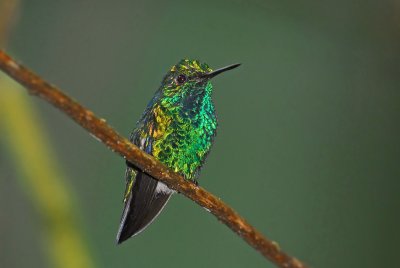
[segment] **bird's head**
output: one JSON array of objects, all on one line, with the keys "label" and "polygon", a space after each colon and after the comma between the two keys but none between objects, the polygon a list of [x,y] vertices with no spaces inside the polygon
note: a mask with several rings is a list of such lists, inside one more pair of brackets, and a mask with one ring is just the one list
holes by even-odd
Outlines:
[{"label": "bird's head", "polygon": [[212,87],[210,80],[217,75],[228,70],[238,67],[241,64],[234,64],[214,71],[205,63],[201,63],[197,60],[183,59],[171,68],[165,76],[162,82],[161,89],[162,96],[167,100],[164,101],[170,101],[175,104],[184,104],[188,102],[196,101],[207,95],[211,95]]}]

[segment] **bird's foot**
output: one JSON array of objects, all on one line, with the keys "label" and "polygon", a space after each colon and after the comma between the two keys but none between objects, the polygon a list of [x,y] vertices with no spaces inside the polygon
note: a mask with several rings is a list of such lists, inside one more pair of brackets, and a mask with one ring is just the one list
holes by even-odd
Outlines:
[{"label": "bird's foot", "polygon": [[132,163],[127,160],[126,161],[126,165],[131,168],[136,169],[137,167]]}]

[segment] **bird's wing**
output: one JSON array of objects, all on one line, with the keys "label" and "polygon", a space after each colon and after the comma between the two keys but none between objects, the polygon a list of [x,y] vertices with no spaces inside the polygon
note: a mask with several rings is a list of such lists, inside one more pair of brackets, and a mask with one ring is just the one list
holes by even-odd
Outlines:
[{"label": "bird's wing", "polygon": [[[149,175],[139,170],[129,163],[127,163],[126,174],[126,189],[124,199],[124,208],[117,236],[117,242],[118,244],[139,233],[145,229],[159,214],[169,199],[173,191],[166,187],[163,183],[156,180]],[[142,149],[151,154],[151,147],[152,139],[148,139],[145,144],[142,140],[140,145],[134,133],[131,139],[135,144],[139,145]]]}]

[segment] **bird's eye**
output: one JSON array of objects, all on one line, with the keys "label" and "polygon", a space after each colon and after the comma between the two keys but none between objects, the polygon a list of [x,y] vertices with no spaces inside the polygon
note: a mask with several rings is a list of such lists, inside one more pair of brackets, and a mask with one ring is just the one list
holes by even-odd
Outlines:
[{"label": "bird's eye", "polygon": [[187,77],[185,76],[186,75],[180,74],[176,79],[177,84],[180,85],[184,83],[187,79]]}]

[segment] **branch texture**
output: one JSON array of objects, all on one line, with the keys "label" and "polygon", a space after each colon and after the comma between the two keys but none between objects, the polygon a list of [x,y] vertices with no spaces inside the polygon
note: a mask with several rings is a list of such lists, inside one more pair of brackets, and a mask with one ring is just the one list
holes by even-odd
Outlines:
[{"label": "branch texture", "polygon": [[19,64],[4,52],[0,50],[0,69],[27,88],[28,92],[41,98],[49,102],[62,111],[106,145],[113,151],[119,154],[127,160],[150,175],[166,184],[171,188],[184,195],[212,213],[218,220],[222,222],[238,235],[243,238],[246,242],[277,266],[284,268],[305,268],[306,265],[282,251],[276,242],[270,240],[265,237],[229,206],[223,202],[218,198],[201,187],[187,181],[180,175],[171,170],[151,156],[145,153],[127,139],[123,137],[107,124],[105,120],[97,117],[91,111],[87,109],[55,87],[51,85],[23,66]]}]

